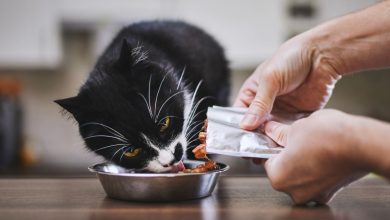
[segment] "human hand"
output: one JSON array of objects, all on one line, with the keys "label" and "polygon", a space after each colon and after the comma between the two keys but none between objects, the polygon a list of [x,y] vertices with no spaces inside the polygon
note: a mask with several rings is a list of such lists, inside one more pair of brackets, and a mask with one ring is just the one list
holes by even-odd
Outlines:
[{"label": "human hand", "polygon": [[285,118],[287,114],[294,115],[298,113],[309,113],[322,108],[328,102],[335,84],[341,77],[337,71],[337,64],[331,59],[326,59],[320,55],[316,49],[316,45],[311,41],[310,34],[304,33],[284,43],[277,51],[272,58],[261,64],[255,71],[245,82],[241,88],[234,105],[240,107],[250,107],[241,124],[242,129],[252,130],[258,128],[269,117],[270,113],[275,114],[283,114]]},{"label": "human hand", "polygon": [[284,192],[290,195],[296,204],[304,204],[310,201],[314,201],[322,204],[326,203],[343,187],[366,174],[365,167],[365,155],[357,148],[359,135],[358,133],[359,125],[353,116],[334,110],[319,110],[307,118],[301,119],[290,125],[286,125],[271,121],[265,124],[265,133],[279,144],[286,147],[280,154],[273,157],[265,162],[265,168],[272,185],[276,190]]}]

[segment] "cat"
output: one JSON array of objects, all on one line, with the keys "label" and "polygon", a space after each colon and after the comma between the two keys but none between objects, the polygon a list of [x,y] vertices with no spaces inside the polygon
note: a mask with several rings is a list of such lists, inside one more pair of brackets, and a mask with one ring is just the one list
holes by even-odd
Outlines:
[{"label": "cat", "polygon": [[213,105],[227,105],[229,93],[229,79],[230,75],[227,61],[222,47],[209,35],[202,30],[192,25],[178,21],[146,21],[129,25],[121,30],[98,59],[87,80],[81,87],[76,96],[55,101],[78,122],[79,132],[85,143],[87,148],[108,160],[122,167],[150,172],[170,172],[187,156],[192,159],[191,149],[199,143],[197,136],[205,118],[207,107]]}]

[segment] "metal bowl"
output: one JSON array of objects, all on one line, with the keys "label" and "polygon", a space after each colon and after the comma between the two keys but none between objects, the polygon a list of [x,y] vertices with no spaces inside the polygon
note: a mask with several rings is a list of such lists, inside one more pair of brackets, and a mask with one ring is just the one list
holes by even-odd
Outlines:
[{"label": "metal bowl", "polygon": [[[127,170],[121,167],[108,163],[101,163],[88,168],[89,170],[96,173],[107,195],[111,198],[123,200],[136,201],[158,202],[161,201],[174,201],[196,199],[208,196],[212,193],[218,180],[220,173],[227,171],[229,166],[221,163],[217,163],[219,169],[204,173],[137,173],[132,170]],[[193,168],[200,164],[205,163],[200,161],[192,161],[188,160],[183,162],[186,168]]]}]

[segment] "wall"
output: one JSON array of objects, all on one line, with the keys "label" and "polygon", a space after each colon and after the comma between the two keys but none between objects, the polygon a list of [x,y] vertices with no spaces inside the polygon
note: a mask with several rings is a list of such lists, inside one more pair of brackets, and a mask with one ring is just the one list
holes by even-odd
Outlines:
[{"label": "wall", "polygon": [[0,76],[3,78],[7,77],[17,79],[22,83],[23,90],[21,101],[24,108],[24,112],[25,136],[26,144],[36,157],[38,164],[32,169],[39,173],[48,173],[55,174],[57,168],[61,169],[57,172],[64,173],[81,172],[86,171],[86,167],[96,162],[101,161],[100,158],[84,149],[83,144],[79,136],[75,121],[69,120],[68,116],[60,114],[60,107],[53,102],[56,99],[68,97],[77,94],[78,89],[87,76],[91,67],[95,61],[91,59],[90,48],[91,37],[89,33],[85,32],[63,32],[64,44],[64,59],[61,67],[54,71],[37,70],[33,71],[13,72],[2,72]]}]

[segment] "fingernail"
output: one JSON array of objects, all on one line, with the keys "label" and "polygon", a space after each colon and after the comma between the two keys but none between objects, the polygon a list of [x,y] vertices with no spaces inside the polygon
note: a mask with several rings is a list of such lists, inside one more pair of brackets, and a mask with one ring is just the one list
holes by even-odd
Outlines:
[{"label": "fingernail", "polygon": [[240,124],[240,126],[244,128],[251,127],[254,125],[256,125],[259,120],[260,119],[258,115],[250,114],[246,114]]}]

